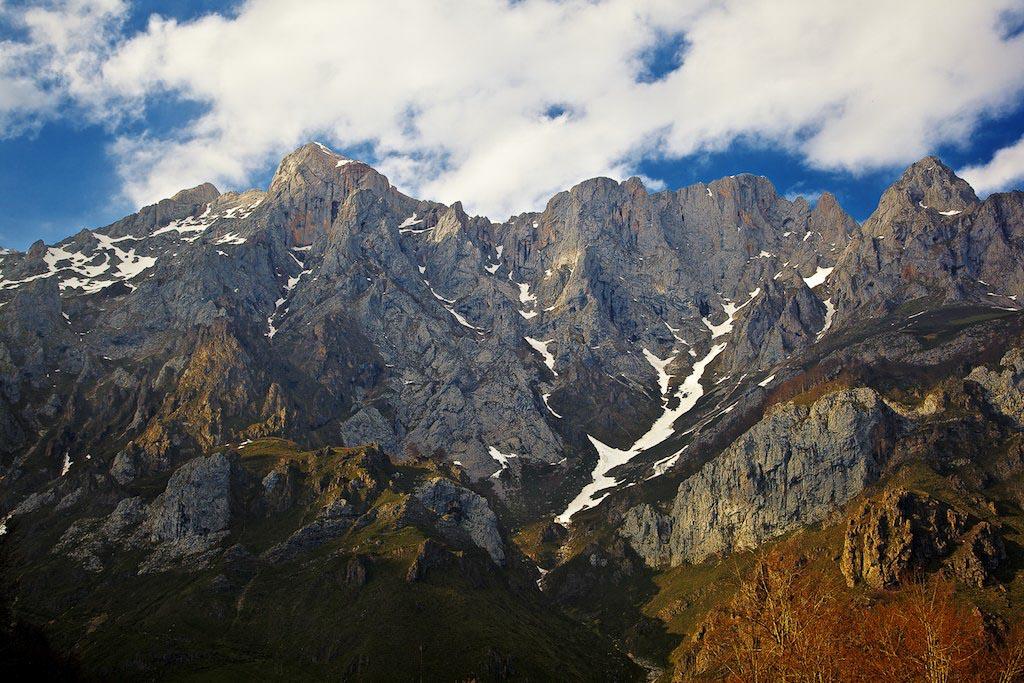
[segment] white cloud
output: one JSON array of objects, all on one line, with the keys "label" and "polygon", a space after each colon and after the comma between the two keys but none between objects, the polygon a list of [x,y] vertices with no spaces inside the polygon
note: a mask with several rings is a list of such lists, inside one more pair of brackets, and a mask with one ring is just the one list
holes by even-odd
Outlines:
[{"label": "white cloud", "polygon": [[6,24],[26,38],[0,41],[0,137],[16,135],[59,114],[58,107],[67,98],[98,101],[103,96],[96,91],[104,86],[98,77],[98,67],[106,57],[105,51],[114,45],[121,19],[127,10],[124,0],[54,0],[16,9],[0,2],[0,27]]},{"label": "white cloud", "polygon": [[1024,186],[1024,136],[1015,143],[998,150],[990,161],[984,164],[964,168],[958,171],[958,175],[965,179],[979,194],[986,195],[997,191],[1015,189]]},{"label": "white cloud", "polygon": [[[282,154],[306,140],[319,137],[339,147],[369,145],[378,167],[409,194],[445,201],[464,200],[468,210],[498,218],[540,206],[554,192],[593,175],[630,176],[644,157],[677,157],[723,148],[739,137],[801,153],[811,166],[858,171],[910,162],[943,144],[966,141],[981,117],[1018,105],[1024,82],[1024,36],[1004,38],[999,18],[1020,6],[1020,0],[865,0],[859,3],[753,0],[544,0],[455,2],[451,0],[305,0],[300,6],[284,0],[248,0],[232,17],[211,15],[189,23],[153,18],[142,33],[113,39],[126,10],[120,0],[64,0],[22,17],[32,36],[26,48],[47,58],[41,92],[54,88],[79,111],[115,127],[151,97],[171,94],[206,105],[206,112],[164,139],[123,133],[112,151],[130,198],[141,204],[205,180],[237,188]],[[685,34],[687,49],[681,66],[653,83],[637,82],[647,68],[640,58],[665,36]],[[553,119],[545,114],[553,104],[567,112]],[[8,71],[0,62],[0,94]]]}]

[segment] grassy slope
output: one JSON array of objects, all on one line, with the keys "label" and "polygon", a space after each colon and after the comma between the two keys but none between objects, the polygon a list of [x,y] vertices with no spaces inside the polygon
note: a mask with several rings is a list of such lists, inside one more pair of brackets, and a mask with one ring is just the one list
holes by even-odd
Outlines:
[{"label": "grassy slope", "polygon": [[[70,521],[53,514],[35,516],[12,533],[16,548],[5,564],[3,582],[13,589],[15,614],[43,626],[57,650],[73,650],[88,676],[203,680],[341,678],[352,680],[477,679],[633,680],[638,670],[604,640],[555,610],[534,587],[515,559],[508,572],[499,571],[478,548],[459,551],[473,571],[438,570],[411,584],[405,575],[429,529],[395,525],[387,514],[421,478],[438,473],[432,465],[399,468],[391,486],[373,500],[379,520],[289,562],[243,570],[220,561],[196,573],[170,572],[138,576],[134,572],[140,553],[117,554],[109,570],[96,576],[47,551]],[[310,478],[341,471],[347,477],[358,477],[358,449],[335,449],[328,454],[297,451],[290,442],[266,439],[241,450],[243,466],[258,477],[283,459],[292,460]],[[285,537],[313,515],[309,507],[269,517],[249,515],[234,519],[230,544],[241,542],[255,554]],[[347,564],[358,553],[368,565],[366,584],[359,586],[346,582]]]}]

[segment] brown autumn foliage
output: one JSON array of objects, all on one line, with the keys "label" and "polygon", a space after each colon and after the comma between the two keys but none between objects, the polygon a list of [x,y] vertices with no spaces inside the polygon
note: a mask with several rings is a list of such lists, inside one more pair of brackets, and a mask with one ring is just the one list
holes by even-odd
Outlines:
[{"label": "brown autumn foliage", "polygon": [[731,603],[707,619],[694,664],[696,678],[758,683],[795,681],[900,683],[914,681],[931,683],[1024,681],[1024,628],[1018,624],[1000,639],[987,632],[980,612],[955,600],[953,582],[939,576],[913,583],[900,590],[869,598],[859,597],[847,590],[838,578],[814,568],[794,554],[779,553],[763,558],[743,581]]}]

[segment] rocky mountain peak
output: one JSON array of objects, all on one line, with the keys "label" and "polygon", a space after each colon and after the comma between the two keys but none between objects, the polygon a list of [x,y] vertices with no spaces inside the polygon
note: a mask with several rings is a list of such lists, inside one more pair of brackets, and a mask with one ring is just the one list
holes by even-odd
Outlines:
[{"label": "rocky mountain peak", "polygon": [[317,234],[327,232],[348,198],[360,191],[366,190],[379,197],[384,196],[392,189],[388,179],[367,164],[347,158],[331,150],[321,143],[311,141],[284,157],[276,171],[267,193],[272,205],[272,222],[283,223],[294,245],[310,245]]},{"label": "rocky mountain peak", "polygon": [[176,203],[184,203],[205,204],[213,201],[221,195],[220,191],[210,182],[205,182],[194,187],[181,190],[172,196],[168,201]]},{"label": "rocky mountain peak", "polygon": [[457,235],[467,225],[469,218],[465,212],[461,202],[456,202],[450,207],[442,212],[438,220],[435,228],[432,232],[429,239],[433,242],[440,242],[449,237]]},{"label": "rocky mountain peak", "polygon": [[834,195],[829,192],[823,192],[812,210],[809,219],[809,230],[817,231],[830,242],[838,242],[847,238],[855,231],[858,226],[857,222],[843,209]]},{"label": "rocky mountain peak", "polygon": [[731,175],[712,182],[711,187],[722,193],[729,195],[741,206],[754,206],[761,202],[771,203],[778,199],[778,193],[773,183],[767,177],[748,173],[742,173],[735,175]]},{"label": "rocky mountain peak", "polygon": [[345,182],[387,189],[390,185],[386,178],[366,163],[346,157],[317,142],[311,142],[303,145],[284,157],[277,168],[267,193],[273,195],[285,188],[297,185],[308,185],[318,188],[331,183]]},{"label": "rocky mountain peak", "polygon": [[627,192],[632,196],[635,196],[648,193],[647,189],[642,180],[639,177],[633,176],[623,182],[622,185]]},{"label": "rocky mountain peak", "polygon": [[35,240],[29,248],[27,255],[27,259],[40,259],[44,253],[46,253],[48,247],[43,240]]},{"label": "rocky mountain peak", "polygon": [[834,215],[842,211],[842,209],[836,197],[830,192],[825,191],[821,194],[816,203],[812,212],[815,215],[823,217]]},{"label": "rocky mountain peak", "polygon": [[907,168],[897,182],[885,192],[880,203],[880,208],[893,202],[908,203],[926,209],[934,209],[940,212],[960,211],[978,202],[978,198],[968,183],[959,177],[936,156],[928,156]]}]

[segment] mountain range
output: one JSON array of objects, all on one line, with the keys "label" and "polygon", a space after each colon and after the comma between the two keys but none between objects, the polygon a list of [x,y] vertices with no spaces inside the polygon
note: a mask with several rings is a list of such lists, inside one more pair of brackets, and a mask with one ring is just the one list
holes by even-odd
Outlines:
[{"label": "mountain range", "polygon": [[725,567],[780,544],[796,544],[854,589],[891,590],[917,571],[947,572],[991,619],[1013,620],[1024,599],[1024,394],[1024,192],[995,193],[983,200],[935,156],[914,163],[883,194],[870,218],[858,224],[828,192],[813,202],[781,196],[766,177],[739,175],[669,191],[649,192],[640,180],[590,179],[552,197],[544,208],[497,223],[449,205],[407,197],[371,166],[311,142],[283,158],[267,190],[222,193],[209,183],[180,192],[110,225],[0,256],[0,552],[7,619],[45,638],[48,665],[73,667],[83,677],[287,677],[616,680],[680,678],[699,670],[703,619],[728,599],[719,589]]}]

